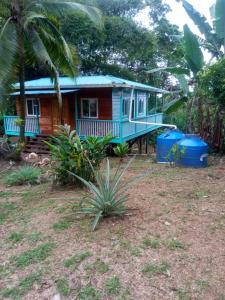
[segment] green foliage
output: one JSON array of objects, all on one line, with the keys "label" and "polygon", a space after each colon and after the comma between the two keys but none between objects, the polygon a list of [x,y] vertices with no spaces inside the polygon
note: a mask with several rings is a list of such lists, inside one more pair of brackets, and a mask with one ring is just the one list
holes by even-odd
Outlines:
[{"label": "green foliage", "polygon": [[118,145],[113,149],[116,156],[120,157],[121,158],[125,157],[125,155],[126,157],[129,151],[129,144],[125,142],[123,143],[122,143]]},{"label": "green foliage", "polygon": [[202,51],[201,51],[199,43],[196,36],[193,34],[187,25],[185,25],[184,28],[184,38],[185,54],[185,58],[190,68],[194,74],[195,75],[203,68],[204,60]]},{"label": "green foliage", "polygon": [[146,237],[146,238],[143,239],[142,244],[144,248],[152,247],[150,248],[154,249],[158,249],[160,246],[160,241],[158,239],[154,239]]},{"label": "green foliage", "polygon": [[64,218],[62,219],[57,222],[53,224],[53,229],[57,231],[61,231],[69,228],[73,225],[72,224],[71,220],[67,219],[68,218]]},{"label": "green foliage", "polygon": [[221,106],[221,108],[225,109],[225,82],[224,77],[225,61],[224,57],[217,62],[212,65],[205,68],[199,75],[197,79],[198,81],[198,93],[202,94],[209,102],[210,100],[215,103],[216,103]]},{"label": "green foliage", "polygon": [[105,172],[95,171],[91,163],[89,163],[95,177],[96,185],[89,181],[89,182],[73,173],[73,175],[86,185],[91,193],[85,199],[85,206],[81,207],[80,213],[88,214],[95,217],[92,227],[93,231],[94,230],[102,218],[110,216],[120,216],[124,215],[127,211],[127,209],[124,205],[127,200],[127,196],[123,194],[127,189],[129,185],[121,182],[124,173],[130,165],[132,161],[128,162],[125,168],[121,170],[121,167],[119,166],[116,172],[112,175],[111,173],[109,160],[107,158]]},{"label": "green foliage", "polygon": [[100,300],[101,296],[101,292],[99,291],[93,286],[87,285],[89,286],[82,287],[79,292],[78,297],[79,300]]},{"label": "green foliage", "polygon": [[169,163],[170,162],[174,162],[178,164],[180,160],[185,153],[186,151],[186,147],[184,147],[180,148],[178,144],[174,144],[169,151],[166,157]]},{"label": "green foliage", "polygon": [[16,211],[18,208],[17,204],[13,202],[8,202],[4,203],[5,202],[1,203],[0,204],[0,224],[3,224],[8,218],[13,216],[14,212],[16,212]]},{"label": "green foliage", "polygon": [[50,256],[55,246],[53,243],[45,243],[47,244],[43,244],[31,250],[26,251],[21,254],[17,256],[12,257],[12,261],[15,262],[17,268],[24,268],[32,264],[37,263],[43,261]]},{"label": "green foliage", "polygon": [[179,249],[183,249],[183,250],[187,249],[187,245],[186,245],[183,243],[175,239],[170,239],[166,241],[165,244],[166,245],[168,249],[172,250]]},{"label": "green foliage", "polygon": [[13,243],[17,243],[23,240],[24,236],[24,233],[20,232],[12,232],[8,238],[8,240],[12,241]]},{"label": "green foliage", "polygon": [[39,273],[32,273],[28,275],[28,276],[21,280],[17,286],[13,288],[8,288],[2,291],[1,294],[4,298],[19,299],[23,298],[23,296],[28,292],[26,291],[30,290],[35,283],[39,283],[41,279],[41,274]]},{"label": "green foliage", "polygon": [[58,126],[58,132],[57,136],[52,136],[52,142],[45,142],[48,146],[51,152],[52,157],[53,161],[53,172],[56,177],[56,181],[62,184],[74,184],[78,185],[82,183],[75,177],[71,175],[71,173],[75,174],[89,181],[94,181],[93,174],[90,170],[89,162],[91,162],[94,168],[97,169],[99,168],[101,162],[105,156],[105,151],[107,146],[110,142],[113,136],[108,135],[103,138],[97,137],[87,137],[86,142],[82,142],[80,138],[75,131],[71,131],[69,126]]},{"label": "green foliage", "polygon": [[70,288],[69,285],[68,280],[64,278],[61,278],[56,281],[56,285],[57,289],[61,296],[66,297],[68,297],[70,292]]},{"label": "green foliage", "polygon": [[214,22],[215,30],[218,36],[224,43],[225,46],[225,1],[223,0],[216,0],[215,11],[215,16]]},{"label": "green foliage", "polygon": [[105,273],[109,270],[109,266],[104,262],[99,259],[98,258],[95,262],[86,266],[85,269],[89,271],[96,271],[103,274]]},{"label": "green foliage", "polygon": [[75,255],[70,258],[65,260],[64,262],[64,266],[67,268],[71,268],[75,270],[81,262],[92,255],[89,251],[85,252]]},{"label": "green foliage", "polygon": [[170,266],[167,262],[163,262],[160,264],[159,265],[150,263],[145,265],[142,271],[145,274],[147,274],[151,276],[152,275],[162,274],[167,275],[169,271],[170,267]]},{"label": "green foliage", "polygon": [[9,185],[14,185],[33,184],[37,184],[41,175],[41,171],[39,168],[31,166],[24,166],[26,167],[22,167],[8,175],[5,180],[5,183]]},{"label": "green foliage", "polygon": [[120,293],[121,285],[119,277],[115,276],[113,276],[113,277],[108,280],[107,279],[106,286],[106,291],[108,295],[115,296],[119,294]]},{"label": "green foliage", "polygon": [[3,136],[4,134],[4,120],[3,116],[0,115],[0,136]]}]

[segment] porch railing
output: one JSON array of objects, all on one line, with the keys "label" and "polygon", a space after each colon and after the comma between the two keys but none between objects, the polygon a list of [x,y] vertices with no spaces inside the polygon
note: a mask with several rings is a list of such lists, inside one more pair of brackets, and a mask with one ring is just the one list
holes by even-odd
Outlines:
[{"label": "porch railing", "polygon": [[[82,137],[91,136],[98,136],[102,137],[106,135],[109,131],[115,138],[114,139],[115,142],[120,142],[128,140],[139,136],[157,128],[158,126],[151,125],[147,124],[140,124],[130,123],[128,119],[122,120],[121,121],[115,120],[105,120],[83,119],[77,119],[77,130],[78,134]],[[163,123],[163,113],[158,113],[160,114],[156,114],[138,118],[137,120],[141,122],[159,123]]]},{"label": "porch railing", "polygon": [[98,136],[102,137],[110,133],[115,137],[120,137],[120,123],[119,121],[105,120],[83,119],[79,119],[77,124],[78,130],[80,136]]},{"label": "porch railing", "polygon": [[[5,134],[7,135],[11,135],[18,136],[20,131],[20,127],[17,124],[17,123],[20,119],[20,117],[18,116],[4,116],[4,124]],[[39,120],[39,118],[34,116],[35,117],[26,117],[25,134],[27,136],[34,136],[40,133]]]}]

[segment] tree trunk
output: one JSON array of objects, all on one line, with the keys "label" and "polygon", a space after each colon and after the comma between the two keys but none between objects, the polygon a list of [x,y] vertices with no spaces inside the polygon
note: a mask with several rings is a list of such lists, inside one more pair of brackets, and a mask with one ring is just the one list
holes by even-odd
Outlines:
[{"label": "tree trunk", "polygon": [[59,80],[59,76],[57,73],[55,80],[55,86],[57,94],[58,103],[59,111],[59,117],[60,125],[64,125],[63,112],[63,101],[60,87]]},{"label": "tree trunk", "polygon": [[25,142],[25,128],[26,122],[25,103],[25,57],[24,38],[24,32],[23,28],[20,23],[18,23],[17,28],[18,37],[19,51],[19,73],[20,93],[20,98],[19,105],[21,122],[20,127],[20,142]]}]

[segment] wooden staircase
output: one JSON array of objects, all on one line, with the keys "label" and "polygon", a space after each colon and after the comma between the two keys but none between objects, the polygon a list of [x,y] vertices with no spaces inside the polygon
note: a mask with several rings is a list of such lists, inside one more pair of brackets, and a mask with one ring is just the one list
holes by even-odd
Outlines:
[{"label": "wooden staircase", "polygon": [[40,134],[35,137],[30,137],[28,140],[28,142],[23,152],[26,153],[35,153],[39,155],[39,154],[43,154],[47,155],[50,153],[49,149],[47,145],[45,145],[44,141],[49,141],[49,135],[41,134]]}]

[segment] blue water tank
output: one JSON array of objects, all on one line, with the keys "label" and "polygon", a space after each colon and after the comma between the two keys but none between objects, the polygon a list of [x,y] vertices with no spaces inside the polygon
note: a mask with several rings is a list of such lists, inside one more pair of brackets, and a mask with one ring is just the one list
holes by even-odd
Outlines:
[{"label": "blue water tank", "polygon": [[208,145],[200,138],[196,136],[186,136],[185,138],[181,140],[177,143],[179,147],[179,151],[184,150],[179,159],[178,164],[185,167],[200,168],[207,167],[208,165]]},{"label": "blue water tank", "polygon": [[157,137],[157,143],[156,147],[157,161],[159,163],[164,163],[173,162],[174,160],[172,156],[168,154],[171,152],[170,151],[174,144],[175,144],[179,141],[185,137],[185,136],[181,131],[175,130],[167,130],[167,131]]}]

